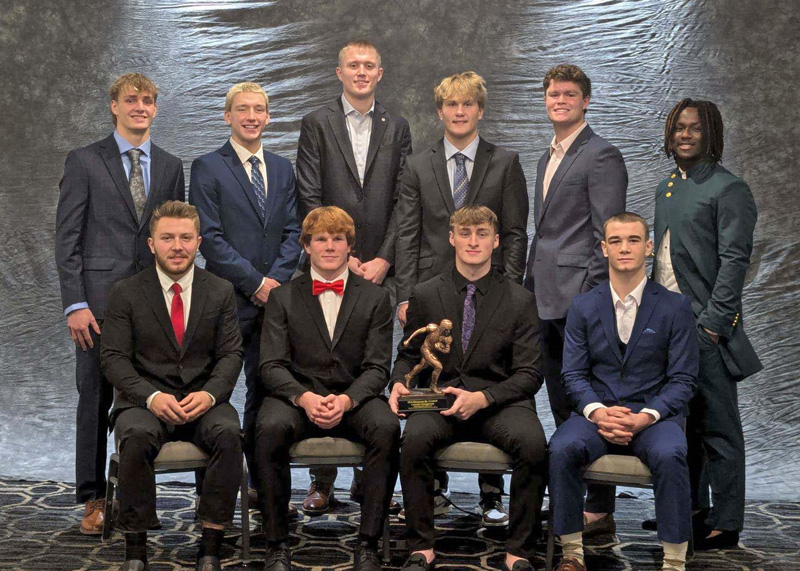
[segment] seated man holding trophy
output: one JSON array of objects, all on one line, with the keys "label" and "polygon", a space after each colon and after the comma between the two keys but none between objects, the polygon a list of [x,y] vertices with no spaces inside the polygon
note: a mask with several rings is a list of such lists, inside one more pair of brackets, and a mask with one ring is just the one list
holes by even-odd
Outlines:
[{"label": "seated man holding trophy", "polygon": [[[423,571],[434,568],[434,452],[457,441],[483,441],[498,447],[513,458],[513,473],[511,478],[509,535],[503,569],[518,571],[532,568],[528,560],[534,552],[546,474],[546,439],[532,400],[543,382],[539,369],[538,318],[533,294],[492,268],[491,253],[499,246],[498,221],[492,210],[484,206],[466,206],[455,211],[450,219],[449,241],[455,249],[455,266],[448,267],[443,273],[414,287],[408,304],[405,341],[401,343],[392,374],[392,388],[389,405],[396,414],[408,416],[402,440],[400,475],[406,511],[410,556],[402,569]],[[429,391],[410,390],[412,382]]]}]

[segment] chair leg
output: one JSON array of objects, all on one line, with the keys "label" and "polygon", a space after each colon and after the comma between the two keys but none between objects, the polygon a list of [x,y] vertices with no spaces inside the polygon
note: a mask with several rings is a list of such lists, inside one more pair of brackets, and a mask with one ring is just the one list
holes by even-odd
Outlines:
[{"label": "chair leg", "polygon": [[109,468],[107,482],[105,501],[106,507],[102,533],[102,540],[105,541],[109,539],[113,531],[114,506],[113,504],[115,487],[118,477],[118,458],[114,453],[109,460]]},{"label": "chair leg", "polygon": [[241,516],[242,538],[242,565],[248,567],[250,563],[250,530],[248,485],[249,487],[249,475],[246,461],[244,462],[240,493],[241,497]]},{"label": "chair leg", "polygon": [[555,536],[553,528],[552,506],[549,519],[548,517],[546,556],[546,571],[552,571],[553,567],[554,558]]},{"label": "chair leg", "polygon": [[388,565],[391,561],[390,540],[390,520],[388,512],[384,521],[383,529],[382,542],[382,555],[383,563]]}]

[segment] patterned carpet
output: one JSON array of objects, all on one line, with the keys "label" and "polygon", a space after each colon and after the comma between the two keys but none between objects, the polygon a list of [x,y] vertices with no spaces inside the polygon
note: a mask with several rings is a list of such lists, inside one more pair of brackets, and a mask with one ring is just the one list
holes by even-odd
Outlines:
[{"label": "patterned carpet", "polygon": [[[74,487],[67,484],[47,482],[0,481],[0,569],[9,570],[65,571],[84,570],[110,571],[119,569],[124,553],[124,545],[119,534],[105,544],[98,539],[82,536],[78,530],[82,510],[73,503]],[[747,507],[746,529],[739,549],[697,554],[688,566],[690,570],[719,571],[800,570],[800,503],[750,502]],[[294,568],[314,571],[351,569],[351,550],[355,541],[359,517],[358,506],[348,501],[338,503],[331,514],[317,518],[300,518],[292,531]],[[153,571],[193,569],[198,537],[193,488],[183,484],[158,484],[158,501],[162,530],[150,532],[149,547],[150,566]],[[653,514],[652,499],[620,498],[617,509],[618,535],[588,549],[587,562],[591,571],[635,570],[650,571],[660,570],[660,547],[653,533],[639,530],[640,520]],[[437,545],[437,569],[500,569],[504,536],[478,528],[477,520],[453,510],[450,515],[436,520],[441,533]],[[402,540],[403,524],[392,518],[393,557],[388,569],[395,569],[402,565],[406,551],[396,541]],[[223,552],[223,564],[226,569],[242,569],[237,538],[233,533]],[[256,535],[253,539],[253,569],[262,569],[264,541]],[[476,495],[453,493],[453,500],[464,509],[473,510],[477,502]],[[535,565],[537,569],[544,569],[544,540]],[[303,499],[298,491],[294,500]]]}]

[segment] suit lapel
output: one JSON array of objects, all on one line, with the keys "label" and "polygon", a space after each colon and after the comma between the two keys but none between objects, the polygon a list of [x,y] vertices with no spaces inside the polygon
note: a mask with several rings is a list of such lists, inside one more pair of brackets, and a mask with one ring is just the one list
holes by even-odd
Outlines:
[{"label": "suit lapel", "polygon": [[146,270],[148,273],[144,285],[144,294],[159,323],[167,336],[176,352],[180,352],[166,305],[163,292],[154,265]]},{"label": "suit lapel", "polygon": [[128,180],[126,175],[117,143],[113,134],[100,143],[100,154],[113,180],[118,191],[126,204],[133,219],[138,222],[132,195],[129,188]]},{"label": "suit lapel", "polygon": [[494,153],[494,145],[487,142],[482,138],[479,138],[479,142],[475,157],[475,161],[472,174],[470,178],[468,192],[464,203],[468,205],[474,204],[477,194],[481,188],[486,175],[489,164]]},{"label": "suit lapel", "polygon": [[537,177],[535,187],[535,198],[534,202],[535,222],[536,227],[538,227],[540,223],[544,209],[542,201],[543,189],[543,181],[547,164],[549,160],[549,150],[540,160],[537,167]]},{"label": "suit lapel", "polygon": [[356,305],[361,292],[360,289],[361,284],[357,276],[350,273],[344,293],[341,305],[337,316],[332,343],[332,347],[335,347],[341,337],[354,308]]},{"label": "suit lapel", "polygon": [[345,122],[346,121],[342,105],[340,98],[333,106],[329,107],[328,120],[338,145],[352,174],[357,182],[359,180],[358,171],[356,165],[351,143],[347,130]]},{"label": "suit lapel", "polygon": [[298,289],[311,317],[327,347],[332,348],[332,343],[321,307],[318,298],[312,294],[312,289],[310,273],[306,273],[292,282],[292,286]]},{"label": "suit lapel", "polygon": [[651,281],[647,280],[642,297],[642,302],[638,310],[636,318],[632,332],[628,342],[626,352],[623,361],[624,364],[635,347],[641,336],[643,331],[651,316],[655,307],[659,301],[658,290]]},{"label": "suit lapel", "polygon": [[559,188],[560,182],[582,152],[586,143],[592,134],[591,128],[587,125],[579,135],[567,151],[564,158],[558,167],[550,183],[546,198],[543,205],[542,214],[545,212]]},{"label": "suit lapel", "polygon": [[202,315],[207,298],[206,276],[205,276],[195,268],[194,278],[192,284],[192,291],[189,317],[186,330],[180,352],[181,357],[183,357],[192,339]]},{"label": "suit lapel", "polygon": [[381,144],[385,132],[387,127],[386,115],[386,111],[376,100],[373,114],[371,132],[367,158],[365,168],[365,178]]},{"label": "suit lapel", "polygon": [[155,145],[151,143],[150,168],[150,184],[149,193],[143,211],[143,215],[139,225],[140,228],[146,226],[153,210],[159,203],[158,195],[163,178],[166,166],[166,161],[163,155],[163,151]]},{"label": "suit lapel", "polygon": [[602,286],[597,288],[598,293],[597,300],[597,311],[600,316],[602,327],[612,351],[619,361],[623,362],[623,357],[620,351],[618,337],[616,330],[615,322],[616,318],[613,305],[610,287],[610,283],[606,281]]},{"label": "suit lapel", "polygon": [[219,151],[222,156],[225,163],[230,169],[242,188],[244,193],[260,220],[264,223],[264,219],[256,197],[246,171],[238,156],[230,143],[228,141]]},{"label": "suit lapel", "polygon": [[447,209],[448,213],[452,214],[455,208],[452,191],[447,171],[443,139],[434,146],[431,152],[431,161],[432,167],[438,186]]},{"label": "suit lapel", "polygon": [[505,294],[506,289],[503,285],[502,277],[496,272],[488,291],[485,297],[481,301],[476,314],[475,325],[464,357],[464,361],[468,360],[480,338],[486,329],[488,324],[496,313],[497,309]]},{"label": "suit lapel", "polygon": [[453,323],[453,344],[451,347],[451,354],[453,354],[453,363],[461,363],[463,358],[461,343],[462,332],[463,307],[460,303],[455,293],[455,285],[452,279],[453,266],[449,264],[439,278],[438,291],[442,309],[442,314],[443,318],[448,319]]}]

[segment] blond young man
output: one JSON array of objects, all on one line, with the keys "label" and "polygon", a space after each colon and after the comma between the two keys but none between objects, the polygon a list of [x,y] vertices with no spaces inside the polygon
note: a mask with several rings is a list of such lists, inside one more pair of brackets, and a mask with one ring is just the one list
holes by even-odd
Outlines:
[{"label": "blond young man", "polygon": [[98,341],[102,330],[108,292],[113,284],[153,264],[153,255],[147,245],[150,217],[154,208],[166,200],[185,200],[185,188],[182,161],[153,144],[150,139],[150,126],[157,113],[158,89],[150,79],[140,73],[128,73],[119,77],[110,88],[110,109],[115,131],[103,140],[68,153],[61,182],[56,222],[55,255],[61,290],[62,302],[70,334],[76,346],[76,378],[79,395],[76,428],[76,501],[86,503],[80,531],[89,535],[101,535],[105,513],[105,470],[109,409],[112,403],[112,388],[100,371]]}]

